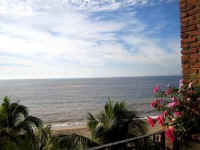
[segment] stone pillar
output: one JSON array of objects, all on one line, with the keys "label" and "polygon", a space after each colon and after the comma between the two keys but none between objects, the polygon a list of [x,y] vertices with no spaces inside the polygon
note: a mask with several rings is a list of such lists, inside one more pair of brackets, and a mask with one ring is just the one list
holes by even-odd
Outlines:
[{"label": "stone pillar", "polygon": [[180,7],[181,27],[181,44],[182,52],[181,50],[182,56],[182,68],[183,78],[185,83],[192,81],[196,84],[200,85],[200,0],[180,0]]}]

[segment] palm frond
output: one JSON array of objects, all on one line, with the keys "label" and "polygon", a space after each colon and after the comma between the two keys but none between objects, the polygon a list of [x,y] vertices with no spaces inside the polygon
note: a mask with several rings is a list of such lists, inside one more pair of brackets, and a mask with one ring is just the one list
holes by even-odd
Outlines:
[{"label": "palm frond", "polygon": [[8,111],[8,109],[10,105],[10,101],[8,97],[4,97],[3,102],[1,105],[0,110],[1,115],[2,114],[6,114]]},{"label": "palm frond", "polygon": [[9,140],[15,142],[17,145],[18,142],[15,136],[15,135],[10,134],[7,129],[0,129],[0,141],[7,140]]},{"label": "palm frond", "polygon": [[91,113],[88,113],[87,120],[88,120],[87,124],[89,128],[89,129],[93,130],[94,129],[98,126],[99,122]]},{"label": "palm frond", "polygon": [[13,112],[13,117],[15,114],[19,114],[20,113],[24,115],[24,117],[27,117],[28,115],[28,111],[27,107],[23,105],[19,105],[18,103],[12,103],[10,107],[12,114]]},{"label": "palm frond", "polygon": [[34,133],[33,126],[30,122],[26,121],[22,121],[24,122],[20,122],[14,129],[17,131],[18,129],[19,135],[22,135],[27,133],[28,135],[35,136]]},{"label": "palm frond", "polygon": [[[91,114],[88,115],[88,126],[92,134],[92,138],[99,142],[103,144],[120,140],[132,137],[138,134],[139,133],[144,133],[144,126],[143,122],[139,121],[135,121],[135,117],[136,119],[137,117],[136,111],[128,110],[126,104],[123,102],[117,102],[113,103],[113,101],[109,98],[108,102],[106,103],[104,107],[104,111],[100,113],[96,116],[94,116]],[[130,127],[134,128],[134,133],[131,133]],[[131,127],[130,125],[133,121],[133,125]]]},{"label": "palm frond", "polygon": [[113,114],[114,116],[113,111],[113,104],[112,100],[110,100],[105,104],[104,109],[105,113],[108,118],[113,118]]},{"label": "palm frond", "polygon": [[87,138],[87,137],[76,134],[72,134],[72,138],[75,144],[78,144],[83,145],[88,147],[97,146],[98,146],[98,144],[90,139],[91,138]]},{"label": "palm frond", "polygon": [[42,120],[36,117],[32,116],[29,116],[24,120],[32,123],[37,127],[42,127],[43,123]]},{"label": "palm frond", "polygon": [[10,105],[10,98],[9,100],[8,96],[5,96],[3,100],[3,104],[1,105],[8,106]]},{"label": "palm frond", "polygon": [[21,122],[23,122],[25,118],[24,115],[19,113],[20,114],[17,114],[16,113],[15,118],[13,118],[14,125],[12,126],[16,126]]}]

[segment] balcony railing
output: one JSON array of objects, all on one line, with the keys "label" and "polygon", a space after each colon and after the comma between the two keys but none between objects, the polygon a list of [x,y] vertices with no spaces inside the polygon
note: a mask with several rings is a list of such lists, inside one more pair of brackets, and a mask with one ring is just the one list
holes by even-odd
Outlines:
[{"label": "balcony railing", "polygon": [[160,131],[152,134],[149,134],[142,136],[132,138],[123,140],[121,141],[111,143],[95,147],[88,149],[89,150],[178,150],[178,146],[176,140],[175,141],[172,147],[174,148],[169,148],[166,144],[165,133],[164,131]]}]

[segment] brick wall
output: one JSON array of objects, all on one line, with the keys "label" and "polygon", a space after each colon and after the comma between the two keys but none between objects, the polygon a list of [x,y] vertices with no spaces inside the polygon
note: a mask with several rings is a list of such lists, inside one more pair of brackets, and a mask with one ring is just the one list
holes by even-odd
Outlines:
[{"label": "brick wall", "polygon": [[200,0],[180,0],[180,7],[181,27],[181,34],[182,62],[182,69],[184,81],[187,82],[191,81],[191,80],[195,83],[200,85]]}]

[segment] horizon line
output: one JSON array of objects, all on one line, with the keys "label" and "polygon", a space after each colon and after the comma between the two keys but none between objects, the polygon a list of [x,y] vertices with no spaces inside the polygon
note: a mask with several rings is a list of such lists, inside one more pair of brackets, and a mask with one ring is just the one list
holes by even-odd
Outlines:
[{"label": "horizon line", "polygon": [[55,77],[39,78],[3,78],[1,79],[0,77],[0,80],[49,80],[53,79],[57,80],[61,79],[59,80],[64,79],[94,79],[109,78],[129,78],[144,77],[161,77],[176,76],[182,76],[182,74],[178,75],[150,75],[134,76],[112,76],[96,77],[68,77],[70,78],[64,77]]}]

